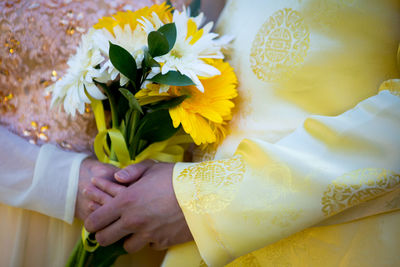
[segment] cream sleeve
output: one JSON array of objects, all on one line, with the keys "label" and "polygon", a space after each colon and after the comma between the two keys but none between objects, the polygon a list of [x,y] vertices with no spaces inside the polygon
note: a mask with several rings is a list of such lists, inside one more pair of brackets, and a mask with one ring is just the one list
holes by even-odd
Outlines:
[{"label": "cream sleeve", "polygon": [[67,152],[60,149],[55,146],[47,144],[40,148],[11,133],[5,128],[0,126],[0,202],[12,206],[31,210],[72,223],[74,218],[74,213],[79,175],[80,164],[87,155],[71,152]]},{"label": "cream sleeve", "polygon": [[199,163],[179,163],[174,168],[174,189],[201,256],[208,266],[221,266],[243,255],[266,246],[320,222],[348,208],[386,193],[400,187],[400,98],[386,90],[361,102],[354,108],[336,117],[320,116],[311,116],[304,121],[302,127],[278,142],[273,144],[260,139],[246,139],[241,142],[232,158]]}]

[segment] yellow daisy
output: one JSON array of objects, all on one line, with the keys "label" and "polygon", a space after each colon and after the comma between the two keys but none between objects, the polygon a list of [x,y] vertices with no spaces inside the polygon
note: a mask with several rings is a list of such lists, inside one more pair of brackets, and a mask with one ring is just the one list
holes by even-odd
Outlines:
[{"label": "yellow daisy", "polygon": [[100,19],[98,23],[93,26],[96,29],[103,29],[103,28],[107,29],[110,33],[114,34],[114,27],[118,25],[123,28],[128,24],[130,25],[130,29],[134,30],[141,21],[142,18],[152,18],[153,11],[163,23],[168,23],[172,22],[172,8],[164,2],[159,5],[153,5],[149,7],[145,7],[134,11],[130,11],[118,12],[111,17],[104,17]]},{"label": "yellow daisy", "polygon": [[169,110],[174,127],[182,126],[185,132],[189,134],[197,145],[205,145],[213,143],[217,144],[221,142],[226,134],[226,127],[227,123],[231,118],[231,112],[234,104],[231,100],[237,96],[237,79],[232,67],[228,64],[219,59],[214,60],[207,60],[207,63],[219,70],[222,74],[215,77],[199,79],[204,87],[204,93],[200,92],[195,86],[184,86],[186,87],[171,86],[168,92],[159,94],[159,85],[150,85],[146,88],[141,90],[136,96],[141,104],[146,104],[170,98],[184,95],[189,96],[181,104]]}]

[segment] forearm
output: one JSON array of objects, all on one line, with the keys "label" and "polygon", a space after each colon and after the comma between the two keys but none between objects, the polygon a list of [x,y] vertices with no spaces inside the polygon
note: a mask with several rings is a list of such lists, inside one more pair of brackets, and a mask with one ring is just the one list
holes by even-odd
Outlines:
[{"label": "forearm", "polygon": [[0,128],[0,202],[13,206],[36,211],[65,221],[71,223],[73,219],[80,164],[87,155],[64,151],[52,145],[45,145],[40,148],[30,144],[23,139],[11,133],[3,127]]}]

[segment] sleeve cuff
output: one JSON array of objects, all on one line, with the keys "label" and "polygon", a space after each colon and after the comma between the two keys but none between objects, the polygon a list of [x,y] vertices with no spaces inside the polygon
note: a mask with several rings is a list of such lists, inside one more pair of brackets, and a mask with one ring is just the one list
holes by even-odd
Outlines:
[{"label": "sleeve cuff", "polygon": [[34,194],[37,198],[32,203],[32,209],[40,212],[49,216],[57,218],[71,224],[74,218],[75,205],[79,178],[79,172],[81,163],[88,156],[85,154],[63,151],[55,146],[47,144],[41,147],[35,166],[32,190],[35,190]]},{"label": "sleeve cuff", "polygon": [[187,172],[187,170],[194,167],[195,168],[198,163],[177,163],[174,168],[173,177],[173,185],[177,200],[182,210],[200,254],[205,263],[209,266],[222,266],[231,261],[235,258],[219,237],[218,233],[214,228],[214,223],[212,217],[208,215],[202,208],[199,210],[196,203],[202,202],[197,195],[195,177],[191,177]]}]

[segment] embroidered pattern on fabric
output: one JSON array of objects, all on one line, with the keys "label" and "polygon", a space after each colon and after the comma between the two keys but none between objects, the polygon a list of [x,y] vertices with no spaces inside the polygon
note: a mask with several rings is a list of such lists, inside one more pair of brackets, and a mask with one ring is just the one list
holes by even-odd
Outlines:
[{"label": "embroidered pattern on fabric", "polygon": [[303,212],[302,210],[297,210],[293,208],[283,208],[272,218],[271,223],[282,228],[285,228],[290,226],[300,217]]},{"label": "embroidered pattern on fabric", "polygon": [[204,162],[184,169],[176,179],[182,186],[176,187],[177,195],[183,196],[182,197],[181,205],[193,212],[198,214],[211,213],[217,212],[227,207],[235,197],[238,183],[242,181],[245,170],[245,165],[241,156],[236,156],[230,159]]},{"label": "embroidered pattern on fabric", "polygon": [[322,211],[327,217],[338,213],[345,209],[376,197],[382,194],[390,191],[400,186],[400,175],[383,169],[368,168],[353,171],[340,177],[331,183],[323,194],[322,201]]},{"label": "embroidered pattern on fabric", "polygon": [[253,42],[250,57],[251,67],[258,79],[268,82],[287,79],[295,70],[298,66],[302,64],[309,48],[310,36],[309,30],[299,12],[289,8],[285,8],[276,12],[262,25]]}]

